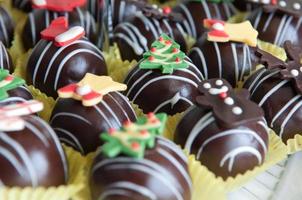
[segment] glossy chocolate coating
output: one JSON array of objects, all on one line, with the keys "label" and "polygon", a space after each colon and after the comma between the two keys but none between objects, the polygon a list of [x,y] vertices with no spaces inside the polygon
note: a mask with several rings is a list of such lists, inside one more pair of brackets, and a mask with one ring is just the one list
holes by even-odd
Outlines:
[{"label": "glossy chocolate coating", "polygon": [[67,17],[69,23],[69,27],[78,26],[82,26],[85,30],[86,36],[90,41],[94,42],[95,38],[96,30],[96,26],[95,22],[93,18],[88,11],[84,11],[77,7],[74,11],[70,12],[54,12],[46,10],[34,9],[29,15],[23,30],[22,36],[23,44],[26,50],[34,47],[39,41],[41,37],[40,32],[47,28],[50,24],[52,20],[58,17],[63,16]]},{"label": "glossy chocolate coating", "polygon": [[[230,129],[225,129],[220,127],[215,119],[211,114],[211,110],[201,107],[193,106],[184,115],[177,127],[175,132],[174,139],[175,142],[188,150],[191,154],[195,154],[197,159],[211,171],[225,179],[230,176],[234,177],[238,174],[242,174],[263,163],[267,149],[268,141],[268,134],[264,126],[257,122],[249,123]],[[247,150],[239,149],[243,147],[247,147],[257,152],[257,153],[261,158],[261,163],[254,154]],[[233,156],[237,149],[239,151]],[[229,166],[231,166],[231,170],[229,170]]]},{"label": "glossy chocolate coating", "polygon": [[27,86],[21,86],[15,89],[11,90],[8,91],[9,96],[8,98],[1,101],[0,102],[0,106],[2,105],[6,105],[11,104],[24,102],[30,100],[34,99],[33,98],[32,94],[30,92],[26,87]]},{"label": "glossy chocolate coating", "polygon": [[137,66],[132,69],[127,76],[124,82],[128,87],[125,93],[128,98],[142,109],[144,113],[155,112],[164,112],[170,115],[183,112],[189,107],[194,104],[194,100],[197,94],[197,84],[203,79],[201,75],[196,66],[190,64],[188,68],[184,70],[176,70],[171,74],[164,74],[159,70],[155,70],[141,69]]},{"label": "glossy chocolate coating", "polygon": [[16,8],[25,12],[31,12],[32,10],[32,6],[30,0],[12,0],[12,4],[14,8]]},{"label": "glossy chocolate coating", "polygon": [[7,48],[11,46],[11,43],[13,39],[14,35],[14,26],[15,26],[12,18],[8,12],[7,10],[2,7],[0,7],[0,17],[1,21],[0,30],[0,40]]},{"label": "glossy chocolate coating", "polygon": [[206,30],[203,25],[203,20],[207,18],[219,19],[225,21],[227,21],[230,17],[236,13],[236,9],[232,3],[213,3],[202,0],[200,2],[193,0],[187,0],[182,3],[181,3],[173,9],[173,13],[174,12],[182,14],[185,20],[183,22],[186,28],[186,32],[193,37],[197,39],[198,38],[203,35],[203,34]]},{"label": "glossy chocolate coating", "polygon": [[9,71],[11,73],[13,73],[14,69],[14,65],[13,63],[10,55],[3,43],[0,40],[0,69],[5,69]]},{"label": "glossy chocolate coating", "polygon": [[83,106],[81,101],[70,99],[59,99],[56,104],[51,117],[50,123],[58,135],[61,141],[67,145],[71,146],[77,150],[84,154],[94,151],[101,145],[100,134],[107,131],[111,128],[119,129],[126,120],[135,121],[136,117],[135,114],[126,97],[117,92],[111,92],[103,97],[103,100],[95,106],[91,107],[87,107]]},{"label": "glossy chocolate coating", "polygon": [[233,4],[234,4],[235,7],[242,11],[252,11],[252,10],[257,8],[258,6],[259,8],[259,5],[246,2],[245,0],[234,0]]},{"label": "glossy chocolate coating", "polygon": [[282,139],[285,144],[288,139],[294,138],[295,134],[302,134],[302,129],[300,125],[302,122],[302,111],[300,94],[298,94],[290,80],[282,80],[277,70],[271,70],[261,69],[254,74],[245,82],[244,87],[250,90],[251,94],[251,99],[260,105],[263,109],[265,113],[265,117],[267,121],[270,126]]},{"label": "glossy chocolate coating", "polygon": [[261,8],[254,11],[247,19],[250,20],[254,27],[259,33],[258,38],[261,40],[268,42],[273,43],[281,47],[285,41],[288,40],[293,42],[293,44],[302,45],[302,29],[301,18],[278,12],[273,12],[269,13],[264,11]]},{"label": "glossy chocolate coating", "polygon": [[57,47],[51,42],[44,40],[42,40],[37,44],[29,58],[27,66],[27,79],[28,83],[33,85],[49,96],[56,98],[58,89],[72,83],[77,83],[84,77],[86,73],[91,73],[97,75],[106,75],[107,71],[106,64],[102,54],[97,47],[87,40],[83,38],[63,47]]},{"label": "glossy chocolate coating", "polygon": [[0,183],[10,187],[18,186],[23,187],[28,186],[33,187],[42,186],[46,187],[63,185],[67,183],[68,175],[68,164],[62,147],[54,131],[41,119],[36,116],[27,116],[23,117],[26,123],[26,128],[20,131],[4,132],[0,132],[0,142],[1,152],[6,152],[1,154],[0,155],[0,163],[1,167],[0,178]]},{"label": "glossy chocolate coating", "polygon": [[179,147],[167,139],[161,138],[157,138],[156,145],[154,148],[145,150],[145,155],[143,159],[136,159],[122,156],[114,158],[108,159],[100,153],[97,155],[92,166],[90,183],[92,195],[92,200],[102,199],[107,200],[137,199],[144,200],[155,199],[174,200],[176,199],[191,200],[191,184],[190,177],[188,173],[187,159]]},{"label": "glossy chocolate coating", "polygon": [[223,78],[227,80],[234,88],[239,81],[243,81],[243,78],[248,75],[254,70],[256,59],[254,55],[254,48],[248,46],[248,45],[241,43],[230,42],[222,43],[211,42],[206,39],[206,34],[200,38],[191,50],[188,55],[192,61],[199,69],[206,79],[215,78]]},{"label": "glossy chocolate coating", "polygon": [[170,18],[158,12],[155,17],[152,12],[151,16],[143,12],[136,12],[135,14],[127,18],[125,22],[121,23],[114,29],[113,38],[113,42],[116,42],[120,50],[121,56],[123,60],[141,60],[143,53],[149,49],[153,41],[155,41],[159,37],[161,33],[165,33],[177,42],[180,46],[182,51],[187,52],[187,44],[185,38],[185,33],[181,25],[181,19],[177,19],[173,17]]}]

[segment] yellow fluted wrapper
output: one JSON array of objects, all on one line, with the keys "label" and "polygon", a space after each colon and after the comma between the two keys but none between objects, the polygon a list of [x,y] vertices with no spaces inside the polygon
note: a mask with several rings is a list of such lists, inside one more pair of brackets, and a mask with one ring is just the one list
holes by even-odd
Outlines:
[{"label": "yellow fluted wrapper", "polygon": [[84,182],[85,178],[84,169],[84,165],[81,163],[85,163],[84,157],[83,159],[80,154],[67,147],[64,147],[66,155],[68,160],[69,166],[69,180],[67,185],[63,185],[58,187],[52,187],[46,188],[42,187],[34,188],[29,187],[25,188],[20,188],[16,187],[12,188],[0,188],[0,199],[3,200],[71,200],[69,199],[77,200],[81,200],[78,195],[80,191],[84,188]]},{"label": "yellow fluted wrapper", "polygon": [[302,150],[302,135],[296,134],[298,135],[294,135],[296,136],[292,139],[287,140],[287,144],[288,154],[292,154]]},{"label": "yellow fluted wrapper", "polygon": [[238,12],[237,14],[229,18],[228,21],[230,23],[239,23],[245,21],[249,14],[249,12]]}]

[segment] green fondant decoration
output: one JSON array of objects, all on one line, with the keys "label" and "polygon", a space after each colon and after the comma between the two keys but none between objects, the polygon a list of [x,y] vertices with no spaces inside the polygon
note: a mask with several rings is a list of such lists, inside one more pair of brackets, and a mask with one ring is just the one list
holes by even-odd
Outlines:
[{"label": "green fondant decoration", "polygon": [[186,57],[185,53],[180,50],[180,46],[175,41],[165,34],[161,34],[160,38],[152,44],[151,48],[148,52],[144,53],[142,62],[139,65],[140,69],[159,69],[165,74],[169,74],[173,73],[174,70],[186,68],[188,67],[188,63],[185,61],[185,57]]},{"label": "green fondant decoration", "polygon": [[135,158],[143,158],[145,150],[149,148],[153,148],[155,145],[155,135],[161,135],[164,129],[164,126],[167,119],[167,115],[163,113],[158,114],[150,114],[145,117],[138,118],[136,123],[127,122],[119,131],[111,131],[108,133],[101,133],[101,139],[106,143],[102,147],[102,152],[106,157],[113,158],[121,154],[127,156]]},{"label": "green fondant decoration", "polygon": [[0,101],[5,99],[9,96],[7,92],[10,90],[15,89],[20,86],[21,86],[26,83],[25,82],[23,79],[10,75],[8,71],[3,69],[0,69]]}]

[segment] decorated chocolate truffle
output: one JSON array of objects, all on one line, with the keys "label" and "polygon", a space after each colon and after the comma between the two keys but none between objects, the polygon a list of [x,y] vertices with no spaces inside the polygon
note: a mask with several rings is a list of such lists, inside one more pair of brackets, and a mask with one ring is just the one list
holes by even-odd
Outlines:
[{"label": "decorated chocolate truffle", "polygon": [[142,109],[144,113],[153,112],[164,112],[171,115],[185,111],[189,107],[194,104],[194,99],[197,94],[197,85],[203,78],[197,67],[193,65],[182,51],[181,52],[178,44],[165,34],[162,34],[160,38],[152,44],[151,50],[145,53],[143,60],[140,61],[138,65],[131,70],[124,81],[128,87],[125,93],[128,98],[135,104],[136,104]]},{"label": "decorated chocolate truffle", "polygon": [[233,5],[230,0],[187,0],[181,3],[173,9],[173,12],[181,13],[184,18],[183,24],[185,25],[185,29],[190,35],[196,39],[203,35],[206,30],[202,25],[202,21],[207,18],[214,18],[222,20],[226,20],[236,13],[236,9]]},{"label": "decorated chocolate truffle", "polygon": [[248,21],[237,24],[231,24],[219,20],[205,19],[204,24],[210,31],[198,40],[191,50],[188,55],[194,64],[195,64],[206,79],[215,78],[223,78],[229,81],[233,87],[239,82],[244,80],[242,79],[254,70],[255,55],[254,57],[254,48],[250,46],[256,46],[257,42],[257,31],[254,30],[252,26]]},{"label": "decorated chocolate truffle", "polygon": [[12,4],[14,8],[16,8],[25,12],[29,12],[32,11],[32,6],[30,0],[12,0]]},{"label": "decorated chocolate truffle", "polygon": [[126,90],[126,85],[114,82],[110,77],[104,76],[96,76],[88,73],[81,82],[77,84],[72,84],[62,88],[58,92],[60,97],[57,102],[51,116],[50,123],[56,132],[62,142],[85,154],[96,150],[101,143],[99,139],[100,133],[108,131],[111,128],[119,129],[124,121],[134,121],[136,117],[134,112],[126,97],[118,91]]},{"label": "decorated chocolate truffle", "polygon": [[302,28],[301,24],[302,10],[302,2],[298,0],[288,0],[286,1],[282,0],[277,1],[264,1],[260,3],[256,2],[263,7],[254,11],[248,19],[252,21],[254,28],[258,30],[259,34],[259,39],[268,42],[273,43],[280,46],[287,40],[291,41],[295,44],[302,45]]},{"label": "decorated chocolate truffle", "polygon": [[[33,0],[33,6],[38,9],[34,9],[30,14],[29,12],[28,18],[24,27],[22,35],[23,44],[26,50],[34,47],[38,43],[40,39],[40,32],[47,28],[53,20],[59,17],[66,17],[70,27],[79,26],[83,26],[87,37],[90,41],[95,41],[96,27],[95,21],[88,11],[84,11],[77,7],[83,4],[68,4],[68,1],[61,1],[61,3],[53,5],[51,4],[57,2],[57,0],[48,0],[46,5],[39,4],[38,0]],[[84,2],[81,0],[73,0],[75,3],[80,2]]]},{"label": "decorated chocolate truffle", "polygon": [[84,30],[82,27],[78,26],[68,29],[68,25],[65,17],[60,17],[53,21],[48,28],[41,32],[42,38],[36,46],[29,58],[27,66],[27,78],[28,82],[48,95],[57,98],[57,89],[72,83],[79,82],[84,77],[86,73],[92,73],[98,75],[106,75],[107,71],[106,64],[103,56],[96,46],[83,37],[84,35]]},{"label": "decorated chocolate truffle", "polygon": [[169,9],[163,10],[150,6],[146,6],[139,12],[134,13],[133,15],[128,17],[124,22],[119,24],[114,30],[113,37],[113,42],[116,42],[120,50],[121,55],[122,59],[127,60],[138,60],[142,58],[142,54],[149,49],[153,41],[155,40],[163,33],[167,34],[180,44],[181,49],[186,52],[187,48],[186,39],[186,33],[183,29],[181,25],[183,18],[179,15],[171,13]]},{"label": "decorated chocolate truffle", "polygon": [[196,159],[200,160],[202,164],[217,175],[226,179],[231,176],[233,177],[238,174],[242,174],[263,163],[268,149],[268,128],[264,119],[264,115],[263,111],[259,106],[248,99],[249,95],[247,90],[242,90],[236,93],[225,79],[209,79],[199,84],[199,91],[201,95],[196,98],[196,105],[187,111],[177,126],[175,133],[175,142],[183,147],[192,154],[196,155]]},{"label": "decorated chocolate truffle", "polygon": [[25,82],[23,79],[10,75],[8,71],[0,69],[0,106],[6,105],[20,102],[18,103],[24,102],[33,98],[29,90],[24,86]]},{"label": "decorated chocolate truffle", "polygon": [[[2,7],[0,7],[0,40],[5,46],[6,47],[10,47],[13,39],[14,33],[14,23],[9,13]],[[1,51],[2,53],[2,50]]]},{"label": "decorated chocolate truffle", "polygon": [[0,69],[4,69],[9,70],[10,73],[13,73],[14,69],[14,66],[10,55],[3,43],[0,40]]},{"label": "decorated chocolate truffle", "polygon": [[158,135],[163,129],[162,125],[166,117],[164,114],[149,114],[147,118],[141,118],[135,123],[129,123],[120,130],[102,134],[101,138],[106,142],[98,152],[92,166],[91,173],[90,184],[91,188],[92,200],[103,199],[119,200],[122,199],[141,199],[190,200],[192,185],[188,169],[188,162],[186,157],[179,147],[170,141]]},{"label": "decorated chocolate truffle", "polygon": [[250,91],[252,100],[258,103],[258,105],[262,107],[265,113],[265,116],[269,125],[280,137],[286,143],[288,139],[294,138],[295,134],[302,134],[302,129],[300,125],[302,122],[302,103],[301,98],[302,86],[301,82],[302,78],[301,57],[302,59],[302,48],[287,41],[283,44],[287,54],[287,61],[283,61],[264,51],[258,50],[257,55],[261,58],[260,62],[266,67],[259,70],[254,74],[245,82],[244,87]]},{"label": "decorated chocolate truffle", "polygon": [[4,107],[0,106],[0,163],[1,167],[0,178],[0,187],[3,186],[13,187],[17,186],[24,187],[36,187],[40,186],[44,187],[57,186],[62,185],[67,183],[68,175],[68,164],[62,147],[55,133],[46,122],[34,115],[28,115],[39,111],[43,108],[43,104],[36,101],[29,101],[19,104],[9,105]]}]

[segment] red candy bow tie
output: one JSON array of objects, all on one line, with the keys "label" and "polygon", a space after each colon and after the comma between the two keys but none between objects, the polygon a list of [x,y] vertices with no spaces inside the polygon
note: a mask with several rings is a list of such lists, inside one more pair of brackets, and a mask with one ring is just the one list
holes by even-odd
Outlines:
[{"label": "red candy bow tie", "polygon": [[46,9],[51,11],[60,12],[66,11],[69,12],[73,11],[75,7],[80,7],[86,4],[86,0],[31,0],[32,4],[32,7],[38,9]]},{"label": "red candy bow tie", "polygon": [[61,47],[61,46],[65,46],[83,37],[85,34],[84,28],[80,26],[76,26],[69,29],[68,26],[68,22],[66,18],[64,17],[61,17],[57,18],[51,22],[50,26],[41,32],[41,38],[49,41],[53,41],[55,45]]}]

